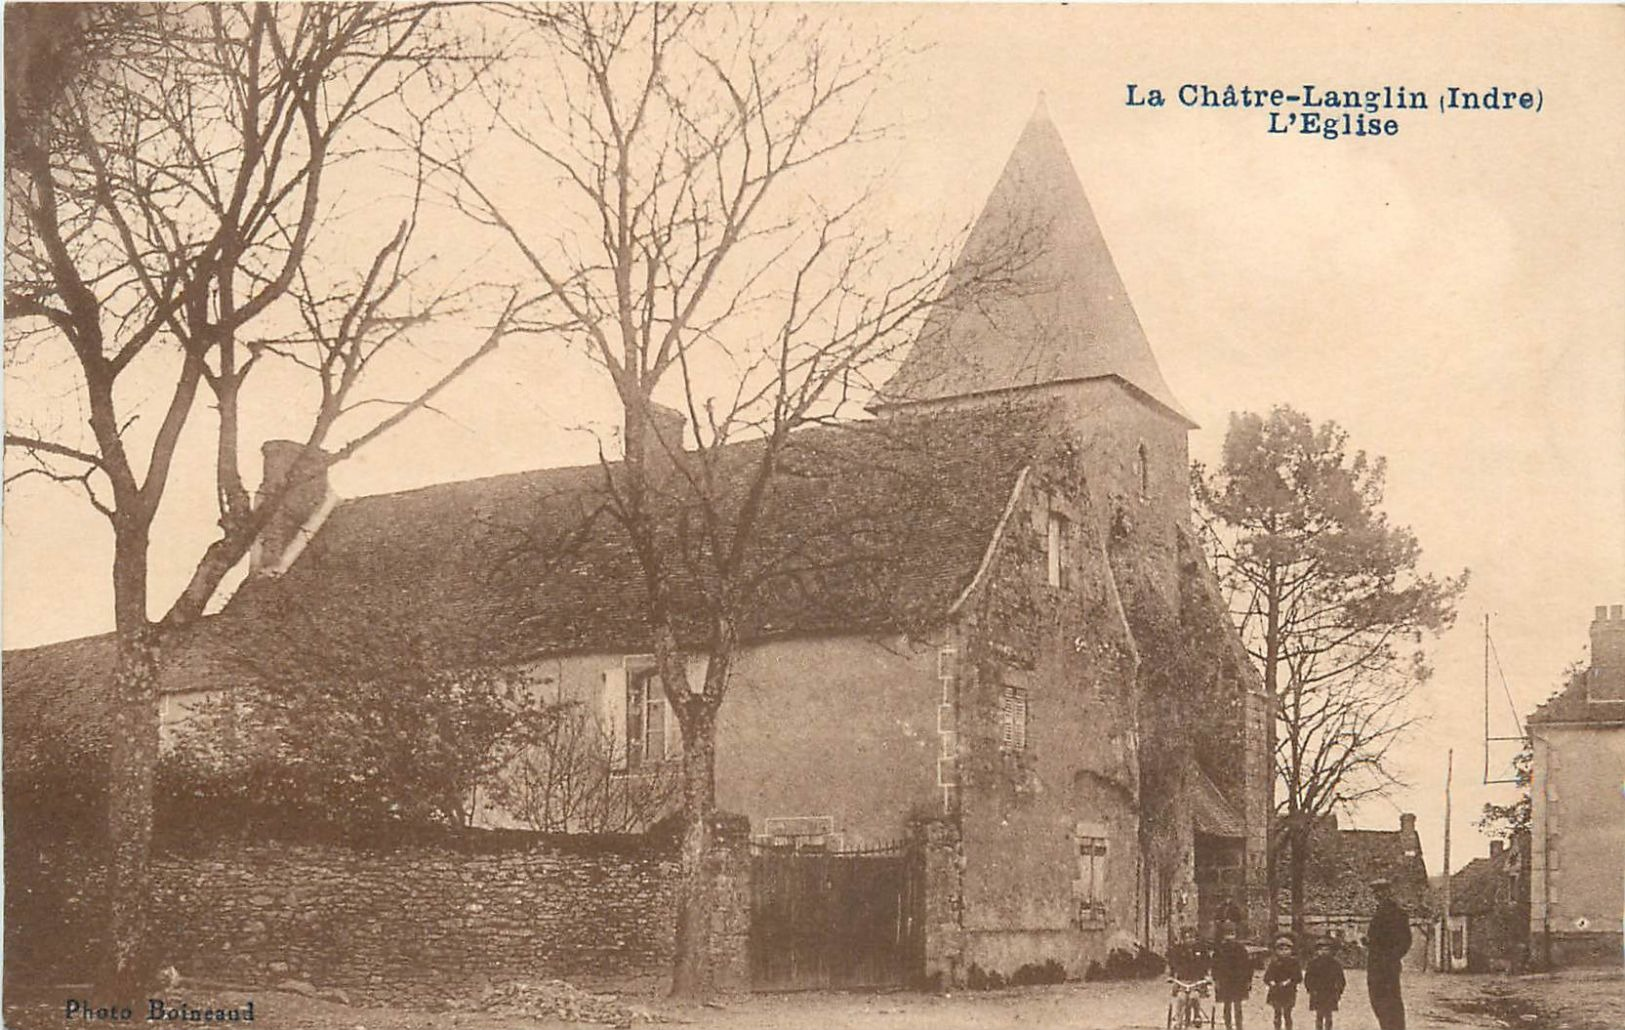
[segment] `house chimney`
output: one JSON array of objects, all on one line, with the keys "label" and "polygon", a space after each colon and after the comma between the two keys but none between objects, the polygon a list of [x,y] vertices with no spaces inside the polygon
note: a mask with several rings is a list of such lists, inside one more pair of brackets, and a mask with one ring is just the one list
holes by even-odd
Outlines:
[{"label": "house chimney", "polygon": [[1492,839],[1490,842],[1490,858],[1494,859],[1500,856],[1504,848],[1504,842],[1499,839]]},{"label": "house chimney", "polygon": [[298,555],[313,534],[331,501],[328,473],[330,457],[317,447],[302,464],[306,444],[289,440],[268,440],[262,446],[262,479],[256,495],[256,504],[264,504],[273,492],[283,490],[280,503],[266,523],[250,552],[250,576],[279,575]]},{"label": "house chimney", "polygon": [[678,410],[651,401],[647,408],[649,419],[643,442],[644,466],[652,479],[657,479],[675,466],[673,456],[683,450],[687,416]]},{"label": "house chimney", "polygon": [[1596,606],[1593,622],[1590,627],[1591,663],[1587,681],[1587,697],[1593,700],[1625,700],[1625,605]]},{"label": "house chimney", "polygon": [[1400,832],[1408,834],[1416,834],[1416,816],[1411,813],[1402,813],[1400,816]]}]

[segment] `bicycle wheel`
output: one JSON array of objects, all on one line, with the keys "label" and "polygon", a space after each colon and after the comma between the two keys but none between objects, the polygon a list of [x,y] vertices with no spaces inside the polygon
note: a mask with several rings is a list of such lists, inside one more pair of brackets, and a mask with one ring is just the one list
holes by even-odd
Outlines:
[{"label": "bicycle wheel", "polygon": [[1177,1019],[1173,1025],[1181,1030],[1189,1030],[1191,1023],[1190,1004],[1188,999],[1181,998],[1176,1006],[1177,1010]]}]

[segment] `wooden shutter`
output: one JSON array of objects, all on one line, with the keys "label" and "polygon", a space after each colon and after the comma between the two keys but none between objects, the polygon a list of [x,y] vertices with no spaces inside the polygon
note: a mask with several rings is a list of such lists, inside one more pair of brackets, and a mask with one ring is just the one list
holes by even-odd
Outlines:
[{"label": "wooden shutter", "polygon": [[1066,528],[1061,524],[1064,520],[1054,512],[1050,512],[1050,522],[1045,547],[1045,555],[1050,561],[1050,574],[1047,579],[1051,586],[1061,586],[1061,541],[1066,535]]},{"label": "wooden shutter", "polygon": [[1022,688],[1004,687],[1001,696],[1001,745],[1007,750],[1018,751],[1026,749],[1027,711],[1026,691]]},{"label": "wooden shutter", "polygon": [[601,730],[609,748],[610,766],[613,771],[624,771],[627,767],[627,677],[624,667],[618,666],[603,670],[600,703]]}]

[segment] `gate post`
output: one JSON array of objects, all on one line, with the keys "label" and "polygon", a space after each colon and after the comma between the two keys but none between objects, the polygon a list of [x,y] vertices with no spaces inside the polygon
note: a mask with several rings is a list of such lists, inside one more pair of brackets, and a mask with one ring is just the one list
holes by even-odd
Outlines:
[{"label": "gate post", "polygon": [[716,906],[714,910],[708,960],[715,987],[723,992],[746,991],[750,989],[750,952],[751,883],[750,820],[744,815],[719,813],[714,816],[712,846],[708,872],[715,890]]},{"label": "gate post", "polygon": [[911,842],[920,852],[923,865],[923,924],[924,976],[928,985],[941,989],[962,985],[964,980],[963,897],[964,852],[958,821],[947,816],[912,820],[909,827]]}]

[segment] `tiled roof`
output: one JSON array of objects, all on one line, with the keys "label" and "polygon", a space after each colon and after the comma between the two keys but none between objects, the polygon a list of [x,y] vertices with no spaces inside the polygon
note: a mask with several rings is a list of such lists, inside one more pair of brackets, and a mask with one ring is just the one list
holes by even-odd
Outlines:
[{"label": "tiled roof", "polygon": [[1187,424],[1193,425],[1166,384],[1057,128],[1040,106],[1024,130],[961,252],[953,273],[962,284],[972,276],[993,274],[1016,256],[1015,285],[990,298],[978,296],[959,306],[944,304],[933,311],[917,342],[880,394],[881,406],[1005,390],[1047,383],[1117,377]]},{"label": "tiled roof", "polygon": [[[531,471],[349,500],[337,505],[291,568],[277,579],[249,581],[220,613],[169,645],[175,658],[162,679],[166,692],[219,685],[246,673],[225,645],[275,621],[284,606],[295,606],[303,617],[409,629],[451,662],[500,663],[571,651],[645,652],[650,647],[640,568],[617,525],[602,511],[604,468],[596,465]],[[756,583],[747,607],[746,639],[798,633],[909,630],[939,623],[976,573],[1018,476],[1047,439],[1048,409],[1026,404],[804,429],[783,453],[779,476],[750,565]],[[96,718],[112,675],[114,641],[109,635],[5,654],[5,740],[8,759],[63,726],[63,712],[89,737],[106,725]],[[716,474],[736,496],[762,446],[748,441],[723,449]],[[662,537],[673,554],[703,546],[696,514],[671,512],[662,521]],[[701,640],[708,627],[694,619],[679,628],[691,640]],[[680,599],[701,588],[692,577],[678,587]]]},{"label": "tiled roof", "polygon": [[[106,713],[115,661],[115,639],[111,633],[37,647],[7,651],[3,657],[3,708],[5,767],[25,766],[49,744],[61,754],[86,754],[105,746],[109,723]],[[226,683],[242,673],[227,656],[231,651],[223,645],[232,628],[215,615],[165,644],[158,690],[165,694],[192,691]]]},{"label": "tiled roof", "polygon": [[[338,505],[287,574],[235,597],[227,612],[250,609],[267,589],[306,608],[418,627],[450,652],[489,661],[581,650],[641,650],[650,646],[641,569],[620,528],[603,508],[605,470],[593,465],[528,472],[357,499]],[[1030,461],[1044,434],[1048,412],[1030,404],[804,429],[783,453],[774,490],[749,565],[758,581],[748,604],[744,636],[889,628],[941,617],[975,573],[1021,468]],[[715,467],[725,495],[737,500],[762,449],[753,441],[727,446]],[[661,534],[670,555],[705,547],[698,512],[673,511],[662,520]],[[679,587],[698,611],[700,582],[691,578]],[[709,628],[697,621],[679,630],[697,641]]]},{"label": "tiled roof", "polygon": [[1244,838],[1246,834],[1245,822],[1239,810],[1203,770],[1199,767],[1194,770],[1191,798],[1195,828],[1199,832],[1215,836],[1234,838]]},{"label": "tiled roof", "polygon": [[1413,916],[1426,909],[1430,894],[1427,873],[1417,833],[1400,830],[1385,831],[1335,828],[1335,823],[1317,827],[1312,836],[1305,899],[1307,912],[1320,915],[1367,914],[1375,911],[1376,899],[1370,888],[1370,880],[1383,877],[1392,881],[1395,897]]},{"label": "tiled roof", "polygon": [[1596,674],[1594,670],[1587,670],[1573,677],[1565,687],[1537,708],[1527,721],[1532,724],[1568,723],[1625,724],[1625,700],[1594,701],[1589,699],[1588,678]]},{"label": "tiled roof", "polygon": [[1510,847],[1493,856],[1475,858],[1451,877],[1451,897],[1450,908],[1452,914],[1480,914],[1490,912],[1507,903],[1506,899],[1509,895],[1509,885],[1518,853],[1515,847]]}]

